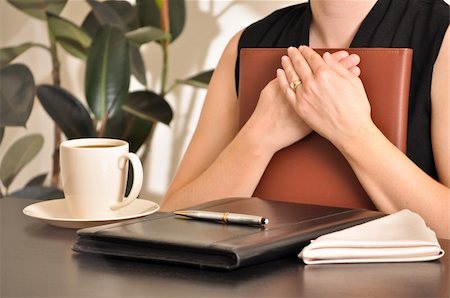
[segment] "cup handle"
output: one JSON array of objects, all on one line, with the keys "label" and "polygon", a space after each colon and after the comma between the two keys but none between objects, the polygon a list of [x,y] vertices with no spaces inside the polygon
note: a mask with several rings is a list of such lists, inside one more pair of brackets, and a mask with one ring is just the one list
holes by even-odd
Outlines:
[{"label": "cup handle", "polygon": [[[142,165],[139,158],[136,154],[132,153],[126,153],[121,158],[125,160],[126,159],[130,160],[132,166],[133,172],[133,183],[132,187],[128,196],[123,199],[123,201],[116,203],[110,207],[112,211],[113,210],[117,210],[126,206],[133,202],[139,194],[142,186],[143,180],[143,170]],[[126,166],[126,162],[122,162],[123,166]]]}]

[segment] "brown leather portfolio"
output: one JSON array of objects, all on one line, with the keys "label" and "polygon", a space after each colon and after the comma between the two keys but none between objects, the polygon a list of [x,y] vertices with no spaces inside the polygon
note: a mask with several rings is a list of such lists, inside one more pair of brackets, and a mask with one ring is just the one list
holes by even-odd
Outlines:
[{"label": "brown leather portfolio", "polygon": [[[276,153],[266,169],[254,195],[266,199],[343,207],[376,209],[355,175],[350,166],[338,150],[327,140],[315,132],[291,146],[283,149]],[[372,119],[377,126],[392,143],[405,153],[406,149],[408,104],[412,57],[412,49],[386,48],[351,48],[346,50],[350,53],[357,53],[361,59],[359,66],[361,70],[360,77],[363,83],[371,105]],[[246,48],[241,50],[240,62],[239,97],[240,107],[239,124],[241,128],[249,118],[255,108],[261,91],[267,83],[275,77],[277,68],[281,68],[281,57],[286,54],[286,49],[280,48]],[[321,55],[326,51],[336,51],[331,49],[316,49]]]}]

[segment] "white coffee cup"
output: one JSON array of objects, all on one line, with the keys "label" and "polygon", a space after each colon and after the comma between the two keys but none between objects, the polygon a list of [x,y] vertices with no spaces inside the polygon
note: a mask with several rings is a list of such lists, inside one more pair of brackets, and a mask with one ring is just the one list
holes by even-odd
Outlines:
[{"label": "white coffee cup", "polygon": [[[61,143],[60,148],[60,161],[63,190],[71,216],[75,218],[86,219],[111,218],[118,216],[118,210],[132,203],[138,196],[142,186],[143,176],[142,165],[137,155],[129,152],[129,144],[124,140],[101,138],[85,138],[69,140]],[[131,163],[133,171],[133,184],[128,197],[124,197],[128,174],[128,159]]]}]

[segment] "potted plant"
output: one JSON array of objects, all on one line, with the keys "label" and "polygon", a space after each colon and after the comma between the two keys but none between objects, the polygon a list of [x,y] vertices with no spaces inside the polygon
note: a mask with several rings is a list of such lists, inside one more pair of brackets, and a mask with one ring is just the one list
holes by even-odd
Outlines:
[{"label": "potted plant", "polygon": [[[1,88],[0,143],[5,128],[9,126],[24,126],[30,114],[36,94],[48,114],[55,122],[55,138],[53,159],[52,186],[57,188],[59,175],[59,161],[58,150],[62,132],[68,139],[84,137],[107,137],[124,139],[130,143],[130,150],[135,152],[143,146],[142,159],[147,157],[155,126],[160,122],[168,125],[172,118],[172,110],[164,97],[179,84],[189,84],[194,86],[207,87],[212,71],[203,72],[190,78],[168,83],[169,45],[182,33],[185,22],[185,0],[137,0],[135,6],[126,1],[100,1],[86,0],[91,9],[80,26],[60,15],[68,0],[7,0],[10,4],[31,16],[46,22],[48,26],[49,45],[27,42],[14,46],[0,49],[0,75],[1,85],[9,88]],[[20,139],[9,148],[0,164],[0,179],[5,191],[0,196],[8,192],[8,187],[17,175],[42,147],[43,139],[41,135],[29,135]],[[58,56],[59,45],[70,54],[86,62],[85,81],[85,99],[80,100],[64,87],[59,75],[60,63]],[[35,85],[33,75],[26,65],[13,63],[15,58],[33,47],[44,48],[52,58],[52,76],[53,84],[39,84]],[[147,89],[146,69],[140,51],[142,44],[156,42],[161,47],[163,57],[159,91]],[[142,84],[142,89],[130,91],[130,79],[132,75]],[[37,185],[45,180],[46,174],[40,174],[30,182]]]}]

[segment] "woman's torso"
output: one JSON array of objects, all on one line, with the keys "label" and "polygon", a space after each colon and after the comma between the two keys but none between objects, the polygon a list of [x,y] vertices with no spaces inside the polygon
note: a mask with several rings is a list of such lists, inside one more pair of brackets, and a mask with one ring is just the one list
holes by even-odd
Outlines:
[{"label": "woman's torso", "polygon": [[[413,64],[412,69],[408,119],[408,137],[407,154],[411,160],[432,177],[438,179],[434,162],[431,141],[431,81],[433,66],[438,54],[444,36],[449,23],[449,6],[441,0],[410,0],[406,1],[378,0],[361,25],[349,47],[372,47],[413,48]],[[238,50],[242,48],[269,47],[285,47],[309,44],[309,32],[311,21],[311,11],[308,3],[303,3],[278,10],[265,18],[247,27],[240,38]],[[238,90],[239,74],[239,53],[236,65],[236,87]]]}]

